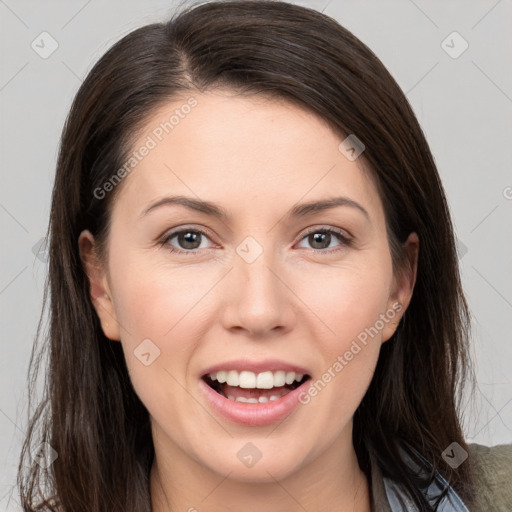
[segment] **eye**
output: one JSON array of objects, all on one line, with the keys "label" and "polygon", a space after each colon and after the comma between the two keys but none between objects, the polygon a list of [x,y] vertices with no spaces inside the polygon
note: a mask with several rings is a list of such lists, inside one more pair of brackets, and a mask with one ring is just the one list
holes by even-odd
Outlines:
[{"label": "eye", "polygon": [[[208,248],[206,243],[209,238],[206,232],[199,229],[187,228],[183,228],[178,230],[173,231],[164,237],[160,243],[167,248],[171,252],[189,255],[194,255],[199,250]],[[306,240],[311,245],[313,252],[330,253],[340,250],[351,244],[351,239],[344,231],[331,228],[320,228],[316,227],[309,230],[300,241]],[[338,245],[333,245],[336,239],[340,242]]]},{"label": "eye", "polygon": [[[304,236],[301,241],[305,240],[311,244],[313,250],[316,252],[330,253],[341,249],[351,244],[351,240],[347,234],[343,231],[331,228],[317,228],[310,229]],[[338,246],[332,244],[337,239],[341,242]]]},{"label": "eye", "polygon": [[[203,242],[209,239],[205,232],[197,229],[186,228],[170,232],[161,242],[161,244],[166,246],[170,251],[190,255],[194,254],[199,249],[208,248],[201,242]],[[176,239],[177,248],[171,244],[172,239]]]}]

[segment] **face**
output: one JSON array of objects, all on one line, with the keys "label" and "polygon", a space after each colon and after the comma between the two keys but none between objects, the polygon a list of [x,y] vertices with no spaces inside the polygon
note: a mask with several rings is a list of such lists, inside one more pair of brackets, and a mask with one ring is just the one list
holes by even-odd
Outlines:
[{"label": "face", "polygon": [[[80,249],[91,283],[91,295],[106,336],[122,345],[133,386],[150,413],[156,452],[169,454],[175,460],[242,481],[263,481],[286,477],[338,450],[351,450],[352,418],[370,383],[382,345],[392,334],[410,299],[414,276],[396,277],[393,272],[382,202],[372,179],[362,168],[361,160],[350,161],[338,147],[343,139],[315,115],[288,103],[253,97],[244,99],[227,92],[195,94],[196,106],[183,110],[188,98],[164,106],[151,118],[133,149],[152,146],[124,179],[113,207],[107,262],[94,262],[94,239],[87,231],[80,236]],[[182,113],[172,129],[161,129],[177,109]],[[189,206],[169,200],[177,195],[190,199]],[[211,204],[195,210],[201,201]]]}]

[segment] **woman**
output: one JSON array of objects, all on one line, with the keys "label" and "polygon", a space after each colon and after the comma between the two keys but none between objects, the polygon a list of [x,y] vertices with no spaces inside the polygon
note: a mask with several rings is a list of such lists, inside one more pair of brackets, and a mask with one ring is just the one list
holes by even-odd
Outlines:
[{"label": "woman", "polygon": [[[182,12],[167,23],[141,27],[119,41],[96,64],[77,93],[62,135],[50,221],[50,328],[47,395],[32,421],[20,465],[19,484],[25,510],[99,511],[336,510],[468,510],[474,500],[482,498],[478,485],[479,465],[464,440],[457,412],[458,394],[468,372],[467,349],[468,314],[459,279],[452,224],[434,161],[414,114],[397,84],[370,50],[337,22],[312,10],[276,1],[211,2]],[[28,457],[30,473],[22,471]]]}]

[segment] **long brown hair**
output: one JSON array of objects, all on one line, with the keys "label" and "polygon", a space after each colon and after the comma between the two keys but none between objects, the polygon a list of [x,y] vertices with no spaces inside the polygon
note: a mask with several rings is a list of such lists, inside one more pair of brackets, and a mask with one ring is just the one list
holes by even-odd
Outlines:
[{"label": "long brown hair", "polygon": [[[377,460],[384,474],[406,486],[421,510],[431,510],[401,458],[398,444],[414,447],[465,498],[472,494],[471,460],[453,470],[440,455],[454,440],[467,450],[458,416],[461,385],[468,374],[467,346],[469,317],[460,282],[452,223],[434,160],[417,120],[403,92],[373,52],[336,21],[314,10],[274,0],[213,2],[185,8],[166,23],[151,24],[135,30],[116,43],[93,67],[76,95],[62,133],[49,225],[49,271],[43,312],[49,307],[50,330],[43,336],[40,322],[31,359],[31,393],[43,362],[47,369],[44,394],[31,419],[19,466],[18,482],[24,511],[46,510],[82,512],[150,512],[149,474],[154,454],[148,413],[131,385],[120,343],[109,341],[104,335],[90,298],[88,281],[79,257],[77,239],[82,230],[89,229],[104,249],[107,245],[110,211],[122,184],[103,197],[94,194],[124,165],[138,131],[157,108],[178,97],[222,86],[241,93],[283,98],[316,113],[341,134],[355,134],[366,145],[361,159],[376,179],[384,205],[390,246],[396,268],[400,266],[400,246],[411,232],[419,234],[420,248],[416,287],[404,321],[391,340],[383,345],[373,380],[354,417],[354,445],[362,469],[369,475],[369,455]],[[56,451],[57,457],[47,468],[30,457],[42,441]]]}]

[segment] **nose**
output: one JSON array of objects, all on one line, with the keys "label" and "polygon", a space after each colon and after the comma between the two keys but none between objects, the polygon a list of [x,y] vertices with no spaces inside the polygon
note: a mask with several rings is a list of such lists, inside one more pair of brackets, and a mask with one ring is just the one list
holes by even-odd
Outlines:
[{"label": "nose", "polygon": [[226,299],[222,317],[224,328],[233,331],[244,331],[253,338],[266,338],[277,335],[281,335],[292,328],[296,315],[295,298],[287,281],[285,271],[277,263],[270,250],[263,252],[256,260],[249,263],[242,257],[235,255],[232,272],[228,276],[224,291]]}]

